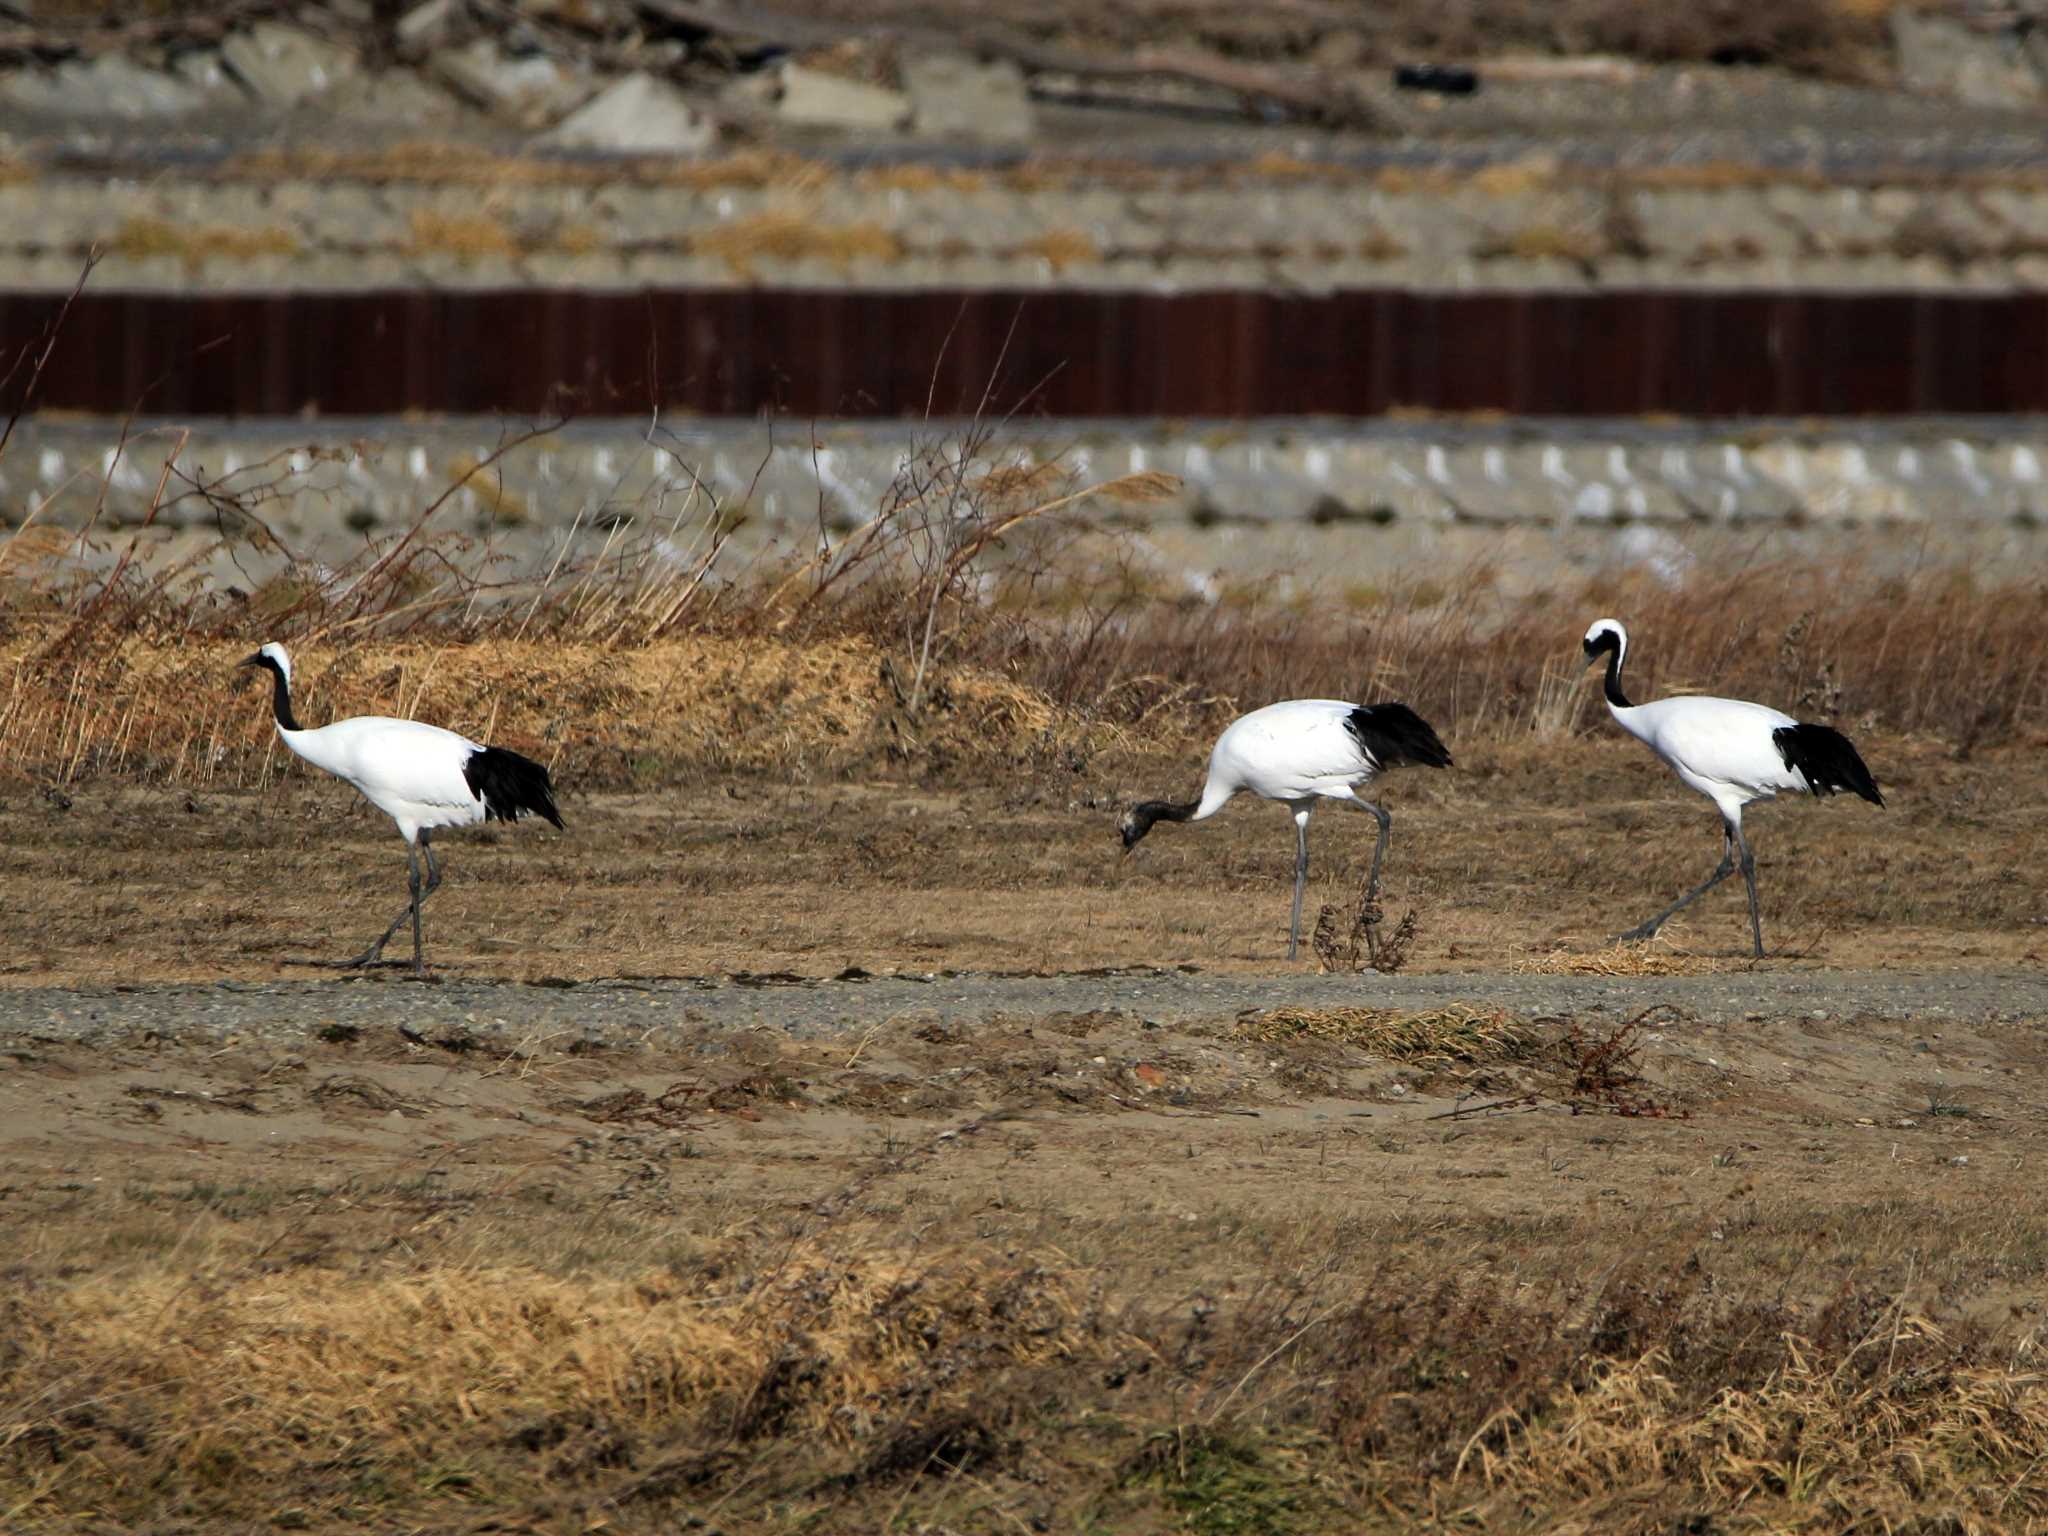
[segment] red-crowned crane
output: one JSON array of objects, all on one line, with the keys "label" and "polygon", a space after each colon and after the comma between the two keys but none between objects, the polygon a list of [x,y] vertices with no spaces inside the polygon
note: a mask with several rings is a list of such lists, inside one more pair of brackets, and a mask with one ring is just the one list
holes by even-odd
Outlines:
[{"label": "red-crowned crane", "polygon": [[[273,707],[278,738],[298,757],[352,784],[367,800],[393,819],[409,851],[408,905],[368,949],[345,965],[360,968],[378,962],[387,943],[409,916],[413,927],[413,973],[423,974],[420,907],[440,885],[441,874],[431,846],[431,833],[438,828],[471,826],[491,819],[513,821],[530,812],[563,829],[546,768],[515,752],[478,743],[440,727],[416,721],[370,716],[349,718],[316,728],[302,728],[294,717],[290,693],[291,659],[283,646],[269,642],[240,664],[269,670],[273,679]],[[424,853],[426,871],[423,885],[420,854]]]},{"label": "red-crowned crane", "polygon": [[1620,936],[1621,942],[1651,938],[1667,920],[1740,868],[1747,887],[1755,957],[1764,957],[1753,855],[1740,825],[1744,806],[1788,792],[1828,796],[1845,789],[1882,808],[1884,801],[1874,779],[1850,740],[1828,725],[1804,722],[1760,704],[1717,697],[1684,695],[1633,705],[1622,692],[1621,677],[1629,641],[1620,621],[1602,618],[1588,629],[1582,644],[1590,665],[1606,660],[1604,694],[1613,719],[1663,759],[1686,785],[1715,802],[1724,823],[1724,853],[1710,878],[1657,915]]},{"label": "red-crowned crane", "polygon": [[1389,842],[1391,818],[1386,810],[1354,793],[1386,770],[1405,763],[1448,768],[1453,759],[1430,725],[1403,703],[1362,706],[1344,701],[1305,699],[1275,703],[1244,715],[1225,728],[1213,749],[1201,798],[1183,803],[1153,801],[1136,804],[1121,820],[1120,831],[1127,852],[1159,821],[1200,821],[1216,814],[1234,795],[1245,791],[1289,806],[1297,828],[1297,852],[1288,959],[1297,955],[1301,907],[1308,869],[1307,823],[1317,799],[1331,799],[1371,813],[1378,821],[1378,836],[1369,881],[1369,898],[1377,893],[1381,864]]}]

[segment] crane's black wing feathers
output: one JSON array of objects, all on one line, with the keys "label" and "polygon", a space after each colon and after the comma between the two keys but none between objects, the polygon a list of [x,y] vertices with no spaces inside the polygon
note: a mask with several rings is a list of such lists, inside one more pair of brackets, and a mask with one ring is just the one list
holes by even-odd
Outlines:
[{"label": "crane's black wing feathers", "polygon": [[1431,726],[1404,703],[1388,703],[1355,708],[1346,719],[1347,729],[1379,771],[1405,763],[1441,768],[1451,766],[1453,759]]},{"label": "crane's black wing feathers", "polygon": [[1847,790],[1878,806],[1885,805],[1877,784],[1852,743],[1836,729],[1822,724],[1801,723],[1775,729],[1771,735],[1786,767],[1802,776],[1812,794],[1819,796]]},{"label": "crane's black wing feathers", "polygon": [[561,830],[564,825],[558,812],[548,773],[543,766],[509,749],[486,746],[471,754],[462,768],[468,788],[485,804],[485,820],[515,821],[528,812],[539,815]]}]

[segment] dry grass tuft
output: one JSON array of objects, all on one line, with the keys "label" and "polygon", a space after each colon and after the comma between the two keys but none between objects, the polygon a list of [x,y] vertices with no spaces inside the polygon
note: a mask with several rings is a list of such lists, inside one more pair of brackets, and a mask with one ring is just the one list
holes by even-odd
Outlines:
[{"label": "dry grass tuft", "polygon": [[498,219],[488,214],[452,215],[422,209],[412,212],[406,251],[411,254],[439,253],[453,255],[467,264],[492,256],[515,258],[522,248],[519,238]]},{"label": "dry grass tuft", "polygon": [[1014,248],[1017,255],[1039,257],[1048,262],[1056,273],[1063,273],[1070,267],[1100,262],[1102,254],[1097,242],[1085,232],[1069,228],[1057,228],[1048,230]]},{"label": "dry grass tuft", "polygon": [[170,256],[182,261],[189,271],[197,271],[212,259],[247,263],[267,256],[290,257],[299,251],[299,240],[291,230],[278,226],[251,229],[222,225],[187,225],[160,218],[136,216],[125,221],[109,241],[109,249],[129,259],[140,260],[156,256]]},{"label": "dry grass tuft", "polygon": [[1560,952],[1517,960],[1510,969],[1520,974],[1625,977],[1710,975],[1720,968],[1713,958],[1675,951],[1663,946],[1655,948],[1638,944],[1617,943],[1603,950],[1583,953]]},{"label": "dry grass tuft", "polygon": [[1568,228],[1553,224],[1540,223],[1520,226],[1500,237],[1483,241],[1473,249],[1479,259],[1554,260],[1581,266],[1590,264],[1606,253],[1606,244],[1597,230]]},{"label": "dry grass tuft", "polygon": [[917,1259],[888,1248],[800,1243],[769,1268],[572,1279],[529,1270],[450,1267],[362,1276],[320,1270],[193,1276],[171,1271],[85,1276],[9,1307],[11,1349],[0,1361],[0,1465],[10,1463],[11,1522],[84,1505],[136,1514],[172,1488],[215,1509],[262,1507],[284,1487],[325,1516],[485,1492],[510,1473],[632,1487],[619,1470],[663,1443],[728,1444],[793,1437],[820,1449],[876,1439],[909,1416],[943,1418],[966,1405],[984,1374],[1104,1357],[1116,1347],[1080,1287],[1056,1269],[994,1261],[959,1250]]},{"label": "dry grass tuft", "polygon": [[1412,1062],[1474,1064],[1510,1060],[1526,1054],[1535,1041],[1529,1027],[1503,1009],[1453,1003],[1439,1008],[1411,1011],[1363,1008],[1286,1008],[1259,1010],[1240,1015],[1234,1030],[1239,1037],[1272,1045],[1309,1039],[1345,1044],[1377,1056]]},{"label": "dry grass tuft", "polygon": [[1795,1333],[1783,1337],[1783,1358],[1762,1380],[1730,1385],[1702,1405],[1690,1404],[1669,1352],[1657,1348],[1632,1361],[1604,1362],[1565,1390],[1531,1423],[1506,1418],[1471,1446],[1471,1464],[1497,1501],[1538,1492],[1548,1502],[1578,1491],[1596,1520],[1601,1509],[1619,1515],[1630,1487],[1680,1481],[1723,1508],[1748,1510],[1760,1525],[1787,1532],[1834,1532],[1849,1521],[1872,1528],[2019,1529],[2007,1521],[2040,1514],[2042,1496],[2024,1489],[2029,1477],[1986,1477],[1986,1469],[2035,1466],[2048,1454],[2048,1375],[1989,1366],[1898,1368],[1898,1355],[1938,1359],[1952,1348],[1942,1328],[1900,1305],[1846,1349],[1829,1349]]},{"label": "dry grass tuft", "polygon": [[886,191],[927,192],[945,190],[966,193],[982,192],[989,184],[989,176],[983,172],[914,163],[865,168],[855,173],[856,185],[869,190]]},{"label": "dry grass tuft", "polygon": [[842,225],[822,224],[791,213],[765,212],[692,234],[687,243],[691,253],[723,259],[738,276],[753,277],[762,261],[788,263],[806,260],[823,260],[845,269],[856,262],[891,264],[903,258],[903,247],[895,235],[880,225],[868,221]]}]

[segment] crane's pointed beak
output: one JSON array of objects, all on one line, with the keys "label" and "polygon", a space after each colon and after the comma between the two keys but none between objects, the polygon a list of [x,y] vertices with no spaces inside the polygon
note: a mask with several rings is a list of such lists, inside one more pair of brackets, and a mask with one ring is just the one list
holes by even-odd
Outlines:
[{"label": "crane's pointed beak", "polygon": [[264,660],[261,652],[259,651],[244,658],[235,665],[239,667],[250,667],[262,665]]}]

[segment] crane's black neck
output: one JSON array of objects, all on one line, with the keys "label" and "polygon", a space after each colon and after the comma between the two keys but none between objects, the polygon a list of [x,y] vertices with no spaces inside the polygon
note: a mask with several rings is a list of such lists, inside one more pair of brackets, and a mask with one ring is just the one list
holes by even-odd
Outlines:
[{"label": "crane's black neck", "polygon": [[296,732],[301,729],[293,714],[289,685],[284,671],[273,658],[259,654],[250,663],[268,670],[273,678],[273,707],[276,723],[280,729]]},{"label": "crane's black neck", "polygon": [[1129,848],[1146,835],[1154,823],[1161,820],[1187,822],[1199,807],[1199,799],[1182,803],[1159,801],[1141,803],[1133,807],[1124,820],[1122,830],[1125,847]]},{"label": "crane's black neck", "polygon": [[1625,709],[1633,707],[1623,691],[1621,684],[1621,646],[1618,637],[1613,632],[1604,632],[1595,640],[1587,643],[1585,648],[1590,659],[1605,653],[1606,661],[1604,692],[1607,702],[1616,709]]}]

